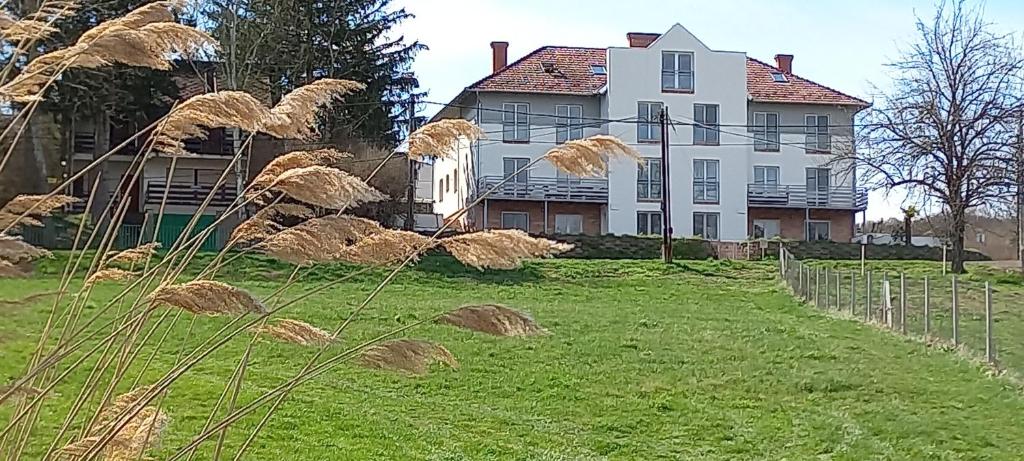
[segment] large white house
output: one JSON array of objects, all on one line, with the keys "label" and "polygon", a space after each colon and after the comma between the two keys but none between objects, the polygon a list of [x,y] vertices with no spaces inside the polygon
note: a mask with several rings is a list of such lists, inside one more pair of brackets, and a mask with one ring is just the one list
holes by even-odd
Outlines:
[{"label": "large white house", "polygon": [[447,218],[507,176],[564,141],[599,134],[614,135],[637,149],[645,159],[643,168],[624,161],[610,163],[607,178],[568,178],[544,160],[518,175],[490,195],[460,222],[468,228],[521,228],[534,233],[659,234],[665,224],[662,209],[662,136],[659,118],[664,107],[672,123],[668,130],[670,215],[673,234],[734,242],[753,236],[849,241],[853,235],[855,213],[866,208],[866,195],[847,168],[834,166],[835,152],[852,150],[853,117],[869,103],[794,75],[791,55],[776,55],[774,66],[736,52],[711,50],[679,24],[662,34],[628,33],[628,46],[604,48],[543,47],[508,65],[506,42],[492,42],[493,73],[470,85],[434,118],[463,118],[479,125],[488,138],[464,146],[454,158],[437,161],[433,168],[435,210]]}]

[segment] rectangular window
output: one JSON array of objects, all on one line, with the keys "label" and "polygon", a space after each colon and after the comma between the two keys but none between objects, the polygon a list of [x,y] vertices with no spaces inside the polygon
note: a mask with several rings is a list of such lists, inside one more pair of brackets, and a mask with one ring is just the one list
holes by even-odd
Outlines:
[{"label": "rectangular window", "polygon": [[662,214],[658,211],[646,212],[642,211],[637,213],[637,235],[661,235],[663,231],[662,226]]},{"label": "rectangular window", "polygon": [[754,186],[750,189],[752,193],[770,195],[779,193],[779,182],[780,170],[778,166],[753,166],[754,180]]},{"label": "rectangular window", "polygon": [[661,102],[638,102],[637,127],[637,138],[638,142],[661,142],[661,131],[659,122],[663,106]]},{"label": "rectangular window", "polygon": [[752,234],[752,238],[772,238],[780,236],[780,220],[753,219]]},{"label": "rectangular window", "polygon": [[819,115],[809,114],[805,116],[805,141],[807,153],[826,153],[830,152],[829,115]]},{"label": "rectangular window", "polygon": [[503,137],[503,142],[529,142],[529,104],[523,103],[504,103],[502,106],[503,111],[502,115]]},{"label": "rectangular window", "polygon": [[663,91],[685,91],[692,92],[694,88],[693,52],[682,52],[662,51],[662,72],[661,83]]},{"label": "rectangular window", "polygon": [[719,203],[719,160],[710,160],[694,159],[693,164],[694,169],[693,176],[693,187],[694,203]]},{"label": "rectangular window", "polygon": [[830,240],[830,221],[807,221],[807,241],[826,241]]},{"label": "rectangular window", "polygon": [[644,158],[642,164],[638,165],[637,196],[637,201],[656,201],[662,199],[662,181],[661,160],[656,158]]},{"label": "rectangular window", "polygon": [[710,104],[694,104],[693,143],[697,145],[719,145],[719,106]]},{"label": "rectangular window", "polygon": [[529,170],[523,168],[531,161],[527,158],[504,157],[503,160],[503,177],[506,178],[512,177],[513,178],[501,186],[502,193],[519,197],[523,197],[528,194],[529,180]]},{"label": "rectangular window", "polygon": [[779,114],[770,112],[756,112],[753,114],[754,128],[754,135],[755,139],[754,144],[755,151],[779,151],[780,136],[779,125]]},{"label": "rectangular window", "polygon": [[808,206],[827,206],[829,202],[830,184],[830,169],[826,168],[806,168],[806,193]]},{"label": "rectangular window", "polygon": [[693,231],[695,235],[708,240],[719,240],[719,213],[694,212],[693,215]]},{"label": "rectangular window", "polygon": [[574,214],[555,214],[555,234],[568,234],[572,235],[577,234],[582,234],[582,215]]},{"label": "rectangular window", "polygon": [[570,140],[580,139],[583,138],[583,105],[556,105],[555,109],[556,117],[556,143],[560,144]]},{"label": "rectangular window", "polygon": [[524,231],[528,231],[529,219],[527,212],[501,212],[501,225],[502,229],[518,229]]}]

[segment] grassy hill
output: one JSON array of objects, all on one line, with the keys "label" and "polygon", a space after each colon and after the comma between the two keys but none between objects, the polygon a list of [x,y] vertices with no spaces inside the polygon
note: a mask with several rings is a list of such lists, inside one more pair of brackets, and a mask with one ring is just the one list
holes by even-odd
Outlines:
[{"label": "grassy hill", "polygon": [[[429,323],[405,336],[432,339],[446,345],[462,365],[457,371],[438,367],[425,377],[408,377],[345,364],[296,390],[271,420],[246,459],[318,460],[329,459],[529,460],[772,459],[1017,459],[1024,450],[1024,396],[1007,380],[985,377],[984,369],[951,355],[851,321],[831,319],[797,303],[776,281],[770,264],[709,261],[684,262],[668,267],[654,261],[543,261],[512,272],[479,272],[459,268],[446,258],[432,257],[398,278],[343,336],[341,349],[405,324],[466,303],[502,303],[531,313],[552,334],[528,339],[499,338]],[[171,454],[201,428],[244,349],[245,338],[231,343],[176,383],[163,404],[173,419],[157,459]],[[19,375],[50,308],[45,300],[22,305],[4,305],[0,333],[0,378]],[[330,329],[341,323],[384,274],[375,270],[297,303],[286,315]],[[314,352],[300,346],[265,340],[256,342],[240,405],[295,374]],[[151,382],[174,363],[183,344],[189,350],[228,321],[185,314],[172,325],[168,316],[157,332],[170,334],[140,382]],[[88,372],[76,372],[46,403],[31,454],[44,450]],[[287,269],[262,260],[250,260],[223,273],[234,283],[262,296],[271,293],[287,275]],[[0,299],[14,299],[54,288],[56,272],[44,268],[36,279],[0,282]],[[353,269],[345,266],[325,267],[285,294],[286,300]],[[241,443],[262,415],[259,411],[233,427],[227,437],[227,451]],[[93,296],[93,309],[117,292],[117,285],[102,285]],[[6,420],[13,410],[0,406],[0,420]],[[209,459],[210,443],[197,459]]]}]

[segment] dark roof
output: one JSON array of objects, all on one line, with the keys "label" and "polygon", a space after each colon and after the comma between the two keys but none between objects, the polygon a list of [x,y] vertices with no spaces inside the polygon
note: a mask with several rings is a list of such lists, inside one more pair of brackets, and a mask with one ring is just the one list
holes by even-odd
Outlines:
[{"label": "dark roof", "polygon": [[[546,46],[532,52],[495,73],[480,80],[469,86],[468,90],[481,91],[591,95],[597,94],[607,82],[607,76],[593,74],[591,65],[606,65],[606,48],[590,48]],[[788,83],[779,83],[774,81],[771,74],[780,70],[756,59],[748,58],[746,66],[747,76],[747,90],[752,100],[758,102],[848,105],[866,107],[870,103],[792,74],[786,74]],[[546,72],[542,63],[554,63],[554,72]]]}]

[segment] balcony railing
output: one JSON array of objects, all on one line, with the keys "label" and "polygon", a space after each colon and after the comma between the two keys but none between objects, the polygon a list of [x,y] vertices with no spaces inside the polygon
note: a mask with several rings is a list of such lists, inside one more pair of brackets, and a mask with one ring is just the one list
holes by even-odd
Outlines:
[{"label": "balcony railing", "polygon": [[[586,179],[538,177],[530,177],[526,182],[517,182],[513,180],[501,185],[488,198],[543,201],[557,201],[596,202],[604,203],[608,202],[608,184],[606,179]],[[477,193],[483,194],[489,191],[505,178],[499,176],[484,176],[479,179]]]},{"label": "balcony railing", "polygon": [[867,205],[867,191],[862,188],[853,189],[849,187],[836,187],[823,190],[809,189],[803,185],[748,184],[748,206],[755,207],[800,208],[819,208],[853,210],[864,210]]},{"label": "balcony railing", "polygon": [[[167,205],[190,206],[200,206],[213,189],[211,185],[173,184],[168,185],[162,182],[147,182],[145,204],[150,205],[161,205],[165,190],[167,190]],[[210,202],[211,207],[227,207],[231,205],[237,196],[237,192],[232,184],[226,184],[219,188]]]}]

